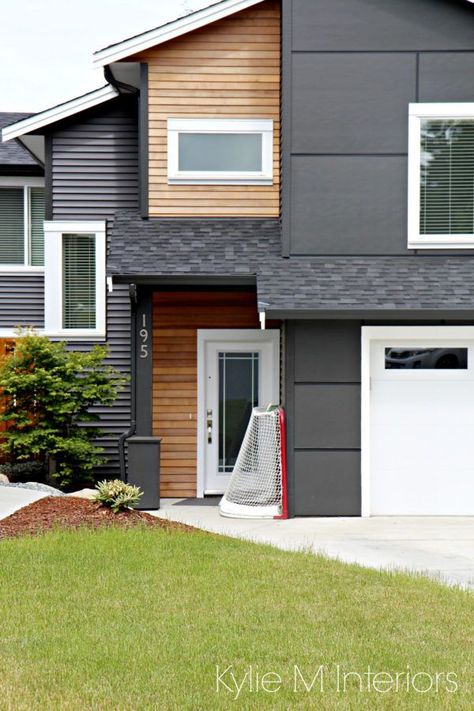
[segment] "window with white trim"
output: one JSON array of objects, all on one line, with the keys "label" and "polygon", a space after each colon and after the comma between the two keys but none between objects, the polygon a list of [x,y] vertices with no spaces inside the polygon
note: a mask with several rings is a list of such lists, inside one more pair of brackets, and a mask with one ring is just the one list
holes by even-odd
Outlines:
[{"label": "window with white trim", "polygon": [[106,252],[105,221],[93,222],[52,222],[45,223],[45,332],[51,336],[72,337],[76,338],[105,337],[105,295],[106,285],[105,264]]},{"label": "window with white trim", "polygon": [[10,185],[2,181],[0,185],[0,270],[13,271],[31,267],[42,267],[44,263],[44,234],[43,227],[45,207],[44,188],[40,186],[22,185]]},{"label": "window with white trim", "polygon": [[409,209],[408,246],[416,248],[461,248],[474,247],[474,104],[469,103],[457,104],[411,104],[409,119]]},{"label": "window with white trim", "polygon": [[240,184],[273,184],[273,121],[269,119],[178,119],[169,118],[168,123],[168,183],[173,184],[221,184],[225,185]]}]

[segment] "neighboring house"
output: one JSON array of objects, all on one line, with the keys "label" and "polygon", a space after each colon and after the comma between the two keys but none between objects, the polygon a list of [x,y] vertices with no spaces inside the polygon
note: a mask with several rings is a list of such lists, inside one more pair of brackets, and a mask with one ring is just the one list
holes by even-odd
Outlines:
[{"label": "neighboring house", "polygon": [[[46,186],[44,324],[34,298],[37,266],[26,266],[13,276],[15,303],[2,305],[2,334],[10,336],[11,310],[23,303],[22,324],[34,323],[49,335],[82,347],[108,340],[112,362],[131,375],[131,386],[115,407],[101,413],[108,431],[106,475],[118,474],[120,434],[162,436],[161,496],[196,496],[224,491],[252,404],[283,401],[288,418],[289,505],[292,515],[473,515],[474,505],[474,7],[462,0],[225,0],[207,8],[96,52],[95,65],[105,67],[106,87],[12,124],[3,131],[4,141],[20,137],[38,152],[44,145]],[[0,281],[2,291],[13,273],[8,263]]]}]

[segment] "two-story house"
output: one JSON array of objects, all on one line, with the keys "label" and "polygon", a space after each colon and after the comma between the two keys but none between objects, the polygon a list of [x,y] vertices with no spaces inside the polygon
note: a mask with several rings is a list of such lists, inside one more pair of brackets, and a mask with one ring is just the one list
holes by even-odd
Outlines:
[{"label": "two-story house", "polygon": [[[465,515],[474,513],[474,144],[474,7],[464,0],[223,0],[95,53],[95,65],[103,67],[107,86],[4,128],[3,141],[20,137],[45,154],[46,219],[44,225],[44,299],[44,323],[29,308],[33,266],[14,272],[6,259],[0,286],[15,272],[14,293],[24,295],[21,323],[34,323],[45,333],[80,347],[107,340],[112,362],[131,375],[130,386],[114,407],[101,413],[108,429],[106,474],[117,475],[122,441],[133,434],[161,436],[161,496],[193,497],[224,491],[253,405],[281,401],[287,412],[290,513],[294,515]],[[2,334],[12,306],[7,300],[1,306]]]}]

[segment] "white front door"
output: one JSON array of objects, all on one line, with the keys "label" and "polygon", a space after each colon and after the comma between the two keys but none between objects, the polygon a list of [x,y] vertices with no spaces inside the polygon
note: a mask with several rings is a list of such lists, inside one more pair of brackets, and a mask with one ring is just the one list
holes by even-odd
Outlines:
[{"label": "white front door", "polygon": [[370,348],[371,373],[370,396],[370,514],[375,515],[474,515],[474,340],[468,338],[454,339],[443,337],[443,329],[439,328],[438,337],[413,337],[408,329],[406,337],[400,337],[400,332],[394,332],[394,337],[372,341]]},{"label": "white front door", "polygon": [[279,403],[279,331],[269,330],[199,330],[198,335],[198,484],[197,488],[198,496],[206,494],[223,494],[230,478],[253,407]]}]

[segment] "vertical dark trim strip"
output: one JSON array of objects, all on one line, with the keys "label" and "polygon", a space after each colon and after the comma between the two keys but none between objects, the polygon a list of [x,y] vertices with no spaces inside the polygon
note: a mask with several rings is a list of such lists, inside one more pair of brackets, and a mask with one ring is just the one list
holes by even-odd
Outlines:
[{"label": "vertical dark trim strip", "polygon": [[295,439],[294,433],[295,417],[294,397],[295,383],[295,368],[294,364],[295,352],[295,347],[294,322],[285,321],[285,340],[286,344],[285,359],[285,403],[286,425],[287,465],[288,505],[288,510],[290,518],[295,516]]},{"label": "vertical dark trim strip", "polygon": [[148,133],[149,129],[148,122],[148,63],[140,63],[140,86],[139,109],[139,193],[140,211],[142,218],[147,219],[149,215],[149,142]]},{"label": "vertical dark trim strip", "polygon": [[416,54],[416,88],[415,97],[417,104],[419,101],[419,95],[420,73],[420,54],[418,51]]},{"label": "vertical dark trim strip", "polygon": [[153,334],[152,311],[152,294],[150,289],[138,287],[138,303],[136,309],[136,382],[131,385],[135,387],[136,407],[136,434],[144,436],[152,435],[152,369],[153,357],[152,346]]},{"label": "vertical dark trim strip", "polygon": [[50,133],[45,136],[45,220],[53,220],[53,191],[52,168],[52,145],[53,139]]},{"label": "vertical dark trim strip", "polygon": [[281,5],[281,100],[281,212],[282,234],[282,256],[287,258],[290,254],[290,229],[291,221],[290,217],[291,199],[291,111],[292,93],[291,87],[292,81],[291,73],[292,45],[292,0],[282,0]]}]

